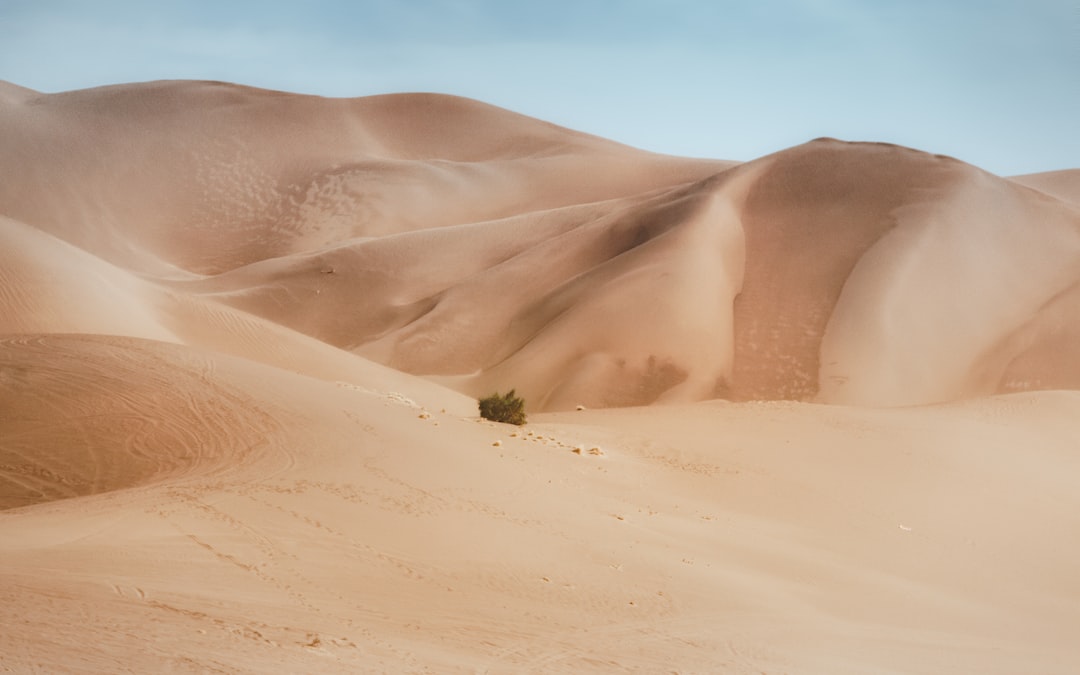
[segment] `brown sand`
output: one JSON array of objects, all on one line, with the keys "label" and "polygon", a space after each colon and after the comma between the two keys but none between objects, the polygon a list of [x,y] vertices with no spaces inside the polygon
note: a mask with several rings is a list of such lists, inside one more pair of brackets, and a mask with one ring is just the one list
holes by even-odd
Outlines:
[{"label": "brown sand", "polygon": [[[329,100],[218,83],[160,82],[45,95],[0,82],[0,672],[426,672],[1069,673],[1080,669],[1074,638],[1080,631],[1080,492],[1080,203],[1076,170],[1001,179],[956,160],[893,146],[822,139],[743,164],[656,156],[468,100],[424,94]],[[474,396],[513,386],[529,401],[530,423],[522,429],[476,420]]]}]

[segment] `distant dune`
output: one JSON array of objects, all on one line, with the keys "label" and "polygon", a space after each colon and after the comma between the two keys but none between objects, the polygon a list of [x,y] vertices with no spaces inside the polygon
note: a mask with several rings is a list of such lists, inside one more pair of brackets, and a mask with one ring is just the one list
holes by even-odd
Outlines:
[{"label": "distant dune", "polygon": [[[1080,169],[1002,178],[952,158],[886,144],[820,139],[745,163],[651,154],[468,99],[424,93],[332,100],[214,82],[154,82],[45,94],[0,81],[0,622],[0,669],[18,672],[1077,672],[1080,590],[1076,580],[1080,391]],[[526,398],[531,425],[513,429],[476,419],[475,397],[513,388]]]},{"label": "distant dune", "polygon": [[1074,204],[1080,203],[1080,169],[1067,170],[1030,174],[1011,177],[1012,181],[1035,189],[1064,201]]}]

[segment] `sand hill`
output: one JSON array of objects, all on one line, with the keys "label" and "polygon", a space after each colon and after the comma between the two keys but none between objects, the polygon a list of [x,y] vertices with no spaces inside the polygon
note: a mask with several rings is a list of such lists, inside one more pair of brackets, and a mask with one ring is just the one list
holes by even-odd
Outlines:
[{"label": "sand hill", "polygon": [[[743,163],[650,154],[467,99],[421,93],[332,100],[210,82],[153,82],[47,95],[0,82],[0,640],[0,669],[16,672],[1075,672],[1080,599],[1077,577],[1080,449],[1080,170],[1001,178],[955,159],[895,146],[821,139]],[[474,397],[514,386],[528,400],[531,423],[520,430],[476,419]]]}]

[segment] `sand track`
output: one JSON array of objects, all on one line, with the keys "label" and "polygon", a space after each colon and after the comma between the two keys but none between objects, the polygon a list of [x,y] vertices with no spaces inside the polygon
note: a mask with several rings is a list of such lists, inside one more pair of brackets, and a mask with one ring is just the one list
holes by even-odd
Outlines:
[{"label": "sand track", "polygon": [[6,509],[176,480],[180,478],[250,470],[250,465],[285,462],[288,450],[274,445],[282,413],[264,409],[249,395],[228,384],[227,378],[214,372],[213,358],[168,345],[125,338],[70,335],[30,335],[4,338],[0,343],[0,404],[4,412],[0,425],[0,508]]}]

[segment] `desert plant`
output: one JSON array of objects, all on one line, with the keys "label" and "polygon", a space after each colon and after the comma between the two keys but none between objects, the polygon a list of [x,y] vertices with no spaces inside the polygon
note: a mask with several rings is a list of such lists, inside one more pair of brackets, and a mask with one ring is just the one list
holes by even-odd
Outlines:
[{"label": "desert plant", "polygon": [[515,390],[512,389],[504,395],[496,393],[479,400],[479,409],[482,417],[489,420],[517,425],[522,425],[526,423],[526,417],[524,409],[525,402],[522,398],[515,396]]}]

